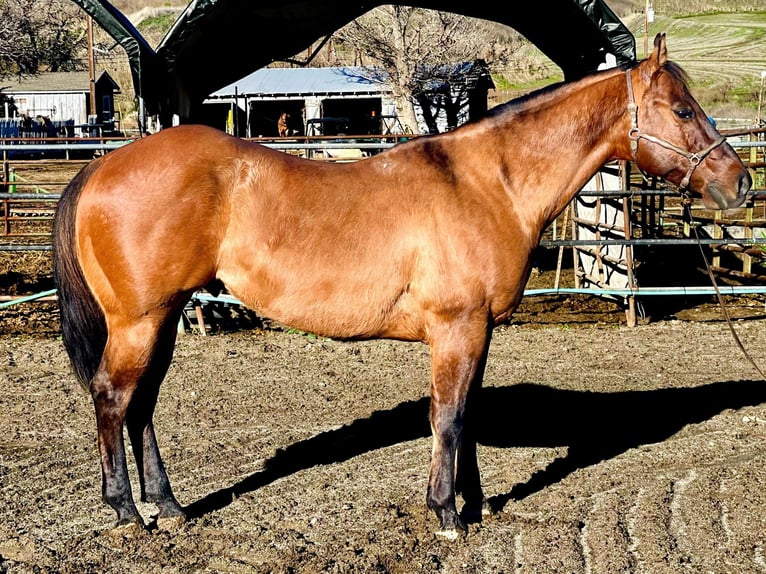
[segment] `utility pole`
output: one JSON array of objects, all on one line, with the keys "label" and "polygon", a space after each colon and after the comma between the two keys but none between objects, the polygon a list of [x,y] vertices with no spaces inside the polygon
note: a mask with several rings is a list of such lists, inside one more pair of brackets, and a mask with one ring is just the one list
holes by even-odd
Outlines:
[{"label": "utility pole", "polygon": [[760,77],[760,83],[758,103],[757,112],[755,123],[755,127],[760,127],[762,106],[763,102],[764,81],[766,78],[766,71],[762,71]]},{"label": "utility pole", "polygon": [[649,24],[654,22],[654,9],[650,4],[650,0],[646,0],[645,4],[644,17],[644,51],[643,56],[644,58],[648,57],[649,53]]},{"label": "utility pole", "polygon": [[645,58],[647,57],[648,49],[648,18],[649,0],[646,0],[645,4],[644,17],[644,36],[643,57]]},{"label": "utility pole", "polygon": [[95,115],[96,113],[95,67],[95,62],[93,32],[93,23],[92,18],[89,14],[87,17],[87,46],[88,58],[89,80],[89,95],[90,115]]}]

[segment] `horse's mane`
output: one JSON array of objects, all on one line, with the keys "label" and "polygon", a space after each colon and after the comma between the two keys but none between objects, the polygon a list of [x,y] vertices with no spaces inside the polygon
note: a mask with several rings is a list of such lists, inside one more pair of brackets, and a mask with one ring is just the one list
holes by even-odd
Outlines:
[{"label": "horse's mane", "polygon": [[688,89],[689,83],[689,76],[685,70],[678,64],[671,61],[667,61],[663,67],[663,70],[667,72],[680,82]]},{"label": "horse's mane", "polygon": [[[598,71],[576,80],[560,82],[539,89],[494,107],[487,112],[483,117],[493,117],[542,105],[548,102],[617,74],[623,72],[639,64],[624,65],[606,70]],[[681,66],[671,61],[667,61],[662,69],[671,75],[688,88],[688,75]]]},{"label": "horse's mane", "polygon": [[577,80],[558,82],[513,99],[490,109],[484,117],[490,117],[502,115],[508,112],[536,107],[575,91],[585,86],[590,85],[608,77],[614,76],[618,72],[622,72],[630,66],[623,66],[594,72]]}]

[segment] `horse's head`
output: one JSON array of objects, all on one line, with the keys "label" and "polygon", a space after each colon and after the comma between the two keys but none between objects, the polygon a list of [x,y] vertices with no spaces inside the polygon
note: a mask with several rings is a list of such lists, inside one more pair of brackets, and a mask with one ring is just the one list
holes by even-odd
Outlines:
[{"label": "horse's head", "polygon": [[661,177],[685,190],[701,196],[704,204],[711,208],[726,209],[739,206],[745,201],[752,182],[750,175],[737,154],[716,129],[688,90],[683,71],[667,59],[666,43],[664,33],[656,36],[652,55],[626,74],[630,101],[631,125],[629,135],[633,158],[644,172]]}]

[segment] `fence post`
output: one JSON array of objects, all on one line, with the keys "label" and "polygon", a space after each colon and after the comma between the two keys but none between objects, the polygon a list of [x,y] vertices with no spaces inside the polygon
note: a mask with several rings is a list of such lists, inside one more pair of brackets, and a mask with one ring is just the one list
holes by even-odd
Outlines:
[{"label": "fence post", "polygon": [[[717,239],[723,239],[724,235],[722,221],[722,215],[720,210],[713,211],[713,214],[712,238]],[[711,246],[711,250],[713,254],[712,261],[713,267],[720,267],[721,263],[720,246]]]}]

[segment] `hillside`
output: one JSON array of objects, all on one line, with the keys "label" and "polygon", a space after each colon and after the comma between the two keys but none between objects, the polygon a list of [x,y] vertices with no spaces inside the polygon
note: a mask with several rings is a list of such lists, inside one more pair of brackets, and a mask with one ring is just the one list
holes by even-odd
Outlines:
[{"label": "hillside", "polygon": [[[653,37],[660,32],[666,33],[670,58],[678,63],[688,72],[693,92],[708,113],[716,117],[754,118],[757,110],[761,72],[766,70],[766,12],[761,0],[684,0],[683,4],[672,0],[654,2],[656,20],[650,24],[646,42],[651,51]],[[495,83],[502,88],[497,95],[497,101],[502,101],[562,78],[560,71],[530,44],[520,55],[521,65],[500,72]],[[643,2],[635,1],[609,3],[636,38],[638,59],[644,57],[644,25]]]},{"label": "hillside", "polygon": [[[761,72],[766,70],[766,11],[737,13],[708,13],[675,16],[657,13],[655,21],[649,26],[649,44],[656,33],[663,32],[667,33],[669,56],[688,72],[693,90],[709,113],[717,117],[730,117],[754,112],[757,106]],[[622,19],[637,38],[639,57],[643,56],[643,14],[634,14]]]}]

